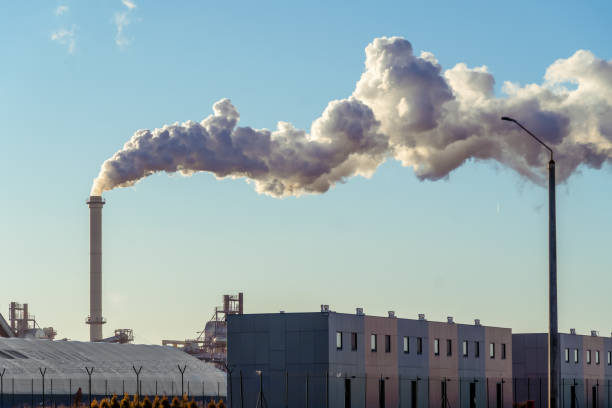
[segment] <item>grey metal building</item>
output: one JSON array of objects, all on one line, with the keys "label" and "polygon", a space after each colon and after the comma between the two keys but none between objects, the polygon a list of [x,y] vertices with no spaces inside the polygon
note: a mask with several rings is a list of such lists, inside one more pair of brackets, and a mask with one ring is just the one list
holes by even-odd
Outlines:
[{"label": "grey metal building", "polygon": [[[595,408],[612,406],[612,338],[598,336],[594,331],[588,336],[576,334],[574,330],[569,333],[559,333],[560,354],[559,359],[560,363],[559,404],[560,408]],[[537,407],[547,407],[547,377],[548,333],[543,333],[513,334],[513,373],[515,377],[515,386],[517,400],[535,400]]]},{"label": "grey metal building", "polygon": [[512,407],[512,337],[510,329],[481,326],[477,320],[474,325],[455,324],[450,317],[447,322],[428,322],[422,315],[417,319],[397,318],[391,311],[388,317],[365,316],[359,308],[356,314],[335,313],[322,306],[322,311],[314,313],[292,313],[254,314],[230,316],[228,320],[228,390],[233,406],[255,406],[259,398],[263,398],[267,407],[407,407],[414,408],[437,407]]}]

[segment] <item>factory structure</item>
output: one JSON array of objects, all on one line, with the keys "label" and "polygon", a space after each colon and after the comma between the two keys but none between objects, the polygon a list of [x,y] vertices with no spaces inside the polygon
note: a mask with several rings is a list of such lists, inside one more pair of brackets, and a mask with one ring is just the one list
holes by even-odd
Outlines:
[{"label": "factory structure", "polygon": [[220,368],[225,369],[227,356],[227,320],[230,315],[242,315],[244,312],[244,297],[242,291],[237,295],[223,295],[223,306],[215,308],[212,318],[206,323],[204,329],[200,331],[195,339],[175,340],[162,340],[162,345],[172,346],[181,350],[201,360],[211,362],[215,364]]},{"label": "factory structure", "polygon": [[29,305],[26,303],[22,304],[15,302],[11,302],[9,306],[9,321],[7,322],[0,313],[0,337],[34,338],[51,340],[55,339],[57,333],[53,327],[40,327],[35,318],[29,311]]}]

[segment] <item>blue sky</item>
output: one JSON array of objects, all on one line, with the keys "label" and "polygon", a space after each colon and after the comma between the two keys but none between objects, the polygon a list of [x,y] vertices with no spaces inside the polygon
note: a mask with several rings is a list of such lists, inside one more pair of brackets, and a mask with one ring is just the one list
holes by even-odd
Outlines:
[{"label": "blue sky", "polygon": [[[5,2],[0,5],[0,118],[2,122],[0,229],[3,316],[10,301],[28,302],[40,323],[56,327],[61,338],[88,339],[88,211],[84,201],[101,164],[126,142],[135,130],[208,117],[213,103],[226,96],[239,108],[242,126],[274,128],[280,119],[307,130],[331,100],[350,96],[363,69],[365,48],[375,37],[397,35],[409,40],[416,51],[432,51],[445,70],[462,61],[471,66],[485,65],[495,77],[499,95],[503,81],[540,84],[547,66],[583,48],[606,60],[612,59],[610,5],[603,2],[517,2],[506,8],[486,2],[383,2],[374,6],[372,2],[237,2],[230,6],[216,2],[135,2],[132,10],[118,0],[101,2],[53,1]],[[356,177],[322,195],[280,199],[259,195],[242,180],[217,180],[207,173],[186,177],[159,173],[130,188],[105,193],[103,262],[105,333],[124,327],[133,328],[138,342],[157,343],[163,338],[189,338],[201,329],[224,293],[245,292],[246,312],[313,311],[326,302],[336,311],[353,312],[356,306],[378,316],[394,309],[403,318],[425,313],[430,320],[444,320],[448,314],[463,323],[479,317],[484,324],[512,327],[516,331],[545,331],[547,319],[547,193],[496,162],[469,162],[440,182],[419,182],[412,171],[390,158],[370,180]],[[584,169],[558,188],[559,300],[561,329],[612,331],[605,310],[612,308],[608,230],[612,227],[610,167],[599,170]],[[128,20],[117,42],[117,15]],[[72,32],[63,43],[51,37],[62,30]]]}]

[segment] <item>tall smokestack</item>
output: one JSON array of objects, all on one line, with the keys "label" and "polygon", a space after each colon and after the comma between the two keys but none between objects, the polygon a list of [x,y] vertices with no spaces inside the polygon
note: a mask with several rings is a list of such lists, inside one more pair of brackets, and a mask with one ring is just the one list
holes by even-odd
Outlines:
[{"label": "tall smokestack", "polygon": [[105,201],[101,196],[90,196],[87,202],[90,209],[90,314],[87,319],[86,323],[90,325],[90,341],[94,342],[102,340],[103,336],[102,331],[102,325],[106,323],[102,315],[102,258],[102,211]]}]

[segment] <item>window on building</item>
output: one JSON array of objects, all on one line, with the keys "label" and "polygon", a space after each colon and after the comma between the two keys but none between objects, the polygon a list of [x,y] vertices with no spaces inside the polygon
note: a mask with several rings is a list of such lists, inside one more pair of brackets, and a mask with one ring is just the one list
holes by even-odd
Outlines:
[{"label": "window on building", "polygon": [[600,354],[599,350],[596,350],[595,353],[595,362],[598,366],[600,363]]},{"label": "window on building", "polygon": [[479,341],[475,341],[474,346],[475,344],[475,354],[474,352],[475,358],[479,358],[480,354],[480,343]]},{"label": "window on building", "polygon": [[434,355],[438,356],[440,352],[439,347],[439,339],[437,338],[435,339],[434,340]]},{"label": "window on building", "polygon": [[570,359],[570,353],[569,348],[565,348],[564,352],[565,356],[565,362],[568,363],[569,363]]},{"label": "window on building", "polygon": [[578,349],[574,349],[574,363],[579,363],[579,354]]},{"label": "window on building", "polygon": [[377,350],[377,335],[373,333],[371,335],[371,350],[372,352],[376,352]]},{"label": "window on building", "polygon": [[586,364],[591,364],[591,350],[586,350]]},{"label": "window on building", "polygon": [[489,354],[490,354],[490,358],[493,359],[495,358],[495,343],[490,343]]},{"label": "window on building", "polygon": [[506,359],[506,345],[507,344],[503,343],[500,345],[502,346],[501,351],[501,355],[502,353],[501,357],[502,359]]},{"label": "window on building", "polygon": [[409,338],[408,336],[404,336],[403,339],[403,352],[405,353],[409,353]]},{"label": "window on building", "polygon": [[352,332],[351,335],[351,349],[352,351],[356,351],[357,349],[357,334],[356,332]]},{"label": "window on building", "polygon": [[422,354],[423,350],[423,344],[422,337],[417,337],[417,354],[420,355]]},{"label": "window on building", "polygon": [[452,341],[451,339],[447,339],[447,356],[452,356]]},{"label": "window on building", "polygon": [[608,351],[607,354],[607,363],[608,365],[612,365],[612,352],[610,351]]},{"label": "window on building", "polygon": [[337,350],[342,350],[343,346],[343,339],[342,332],[338,331],[337,333],[336,331],[336,344]]},{"label": "window on building", "polygon": [[391,336],[389,335],[385,335],[385,351],[386,353],[390,353],[391,351]]},{"label": "window on building", "polygon": [[462,351],[463,357],[468,357],[468,341],[466,340],[465,339],[462,343]]}]

